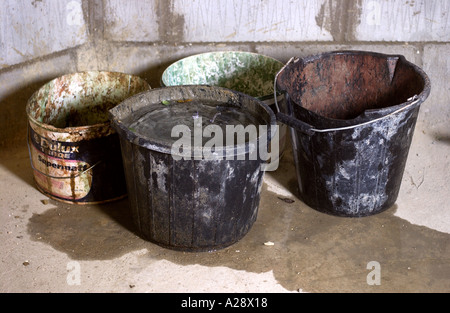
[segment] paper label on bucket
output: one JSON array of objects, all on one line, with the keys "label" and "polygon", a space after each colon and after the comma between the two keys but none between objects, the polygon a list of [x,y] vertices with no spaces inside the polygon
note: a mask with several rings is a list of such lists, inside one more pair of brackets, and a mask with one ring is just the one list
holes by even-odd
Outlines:
[{"label": "paper label on bucket", "polygon": [[49,139],[42,136],[38,134],[31,128],[30,130],[31,134],[30,138],[33,145],[36,149],[46,155],[61,159],[76,159],[76,154],[80,152],[80,146],[79,142],[62,142]]},{"label": "paper label on bucket", "polygon": [[34,175],[36,182],[41,189],[46,192],[57,197],[69,200],[78,200],[87,196],[91,190],[92,184],[92,172],[91,165],[85,161],[74,159],[79,151],[79,146],[75,143],[60,142],[44,138],[36,133],[32,130],[30,135],[31,146],[30,151],[32,164],[34,169]]}]

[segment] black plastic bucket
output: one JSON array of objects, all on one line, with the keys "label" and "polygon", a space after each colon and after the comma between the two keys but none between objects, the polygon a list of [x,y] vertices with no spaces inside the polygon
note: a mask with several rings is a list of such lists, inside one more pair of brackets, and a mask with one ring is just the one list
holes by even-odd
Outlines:
[{"label": "black plastic bucket", "polygon": [[[185,154],[183,158],[173,150],[173,140],[167,140],[167,132],[171,133],[171,126],[158,126],[158,120],[178,119],[180,113],[174,113],[170,110],[182,109],[188,111],[197,103],[215,101],[229,108],[245,108],[246,113],[256,117],[263,125],[276,125],[276,118],[270,108],[259,100],[244,94],[219,87],[199,86],[177,86],[155,89],[129,98],[110,111],[111,120],[120,137],[127,185],[133,219],[142,237],[167,248],[189,251],[203,251],[216,250],[230,245],[241,239],[250,229],[257,217],[263,173],[261,166],[265,162],[258,157],[254,159],[249,157],[257,144],[263,139],[270,140],[270,133],[260,133],[256,141],[250,141],[240,144],[216,147],[217,157],[212,159],[197,155],[199,146],[193,146],[192,154]],[[154,123],[148,123],[148,131],[138,127],[139,123],[155,112],[163,112],[160,119],[155,118]],[[232,153],[232,159],[219,157],[223,153]],[[202,116],[202,111],[198,110],[195,115]],[[167,115],[163,110],[167,107]]]},{"label": "black plastic bucket", "polygon": [[400,55],[386,55],[377,53],[357,51],[338,51],[302,58],[294,58],[277,74],[276,85],[278,90],[286,93],[289,114],[277,113],[277,119],[292,127],[291,134],[299,187],[300,196],[304,202],[314,209],[334,215],[354,217],[373,215],[391,207],[397,199],[420,106],[430,94],[430,81],[423,71]]}]

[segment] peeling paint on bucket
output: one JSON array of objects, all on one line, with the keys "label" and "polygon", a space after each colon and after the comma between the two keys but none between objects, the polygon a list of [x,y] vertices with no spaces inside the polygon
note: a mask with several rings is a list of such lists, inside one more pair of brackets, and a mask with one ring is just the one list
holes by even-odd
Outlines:
[{"label": "peeling paint on bucket", "polygon": [[139,77],[122,73],[91,71],[65,75],[50,81],[33,94],[29,100],[26,109],[29,120],[28,139],[29,153],[35,181],[39,190],[48,196],[59,201],[80,204],[109,202],[127,196],[118,136],[110,125],[107,111],[134,94],[151,89],[148,83]]}]

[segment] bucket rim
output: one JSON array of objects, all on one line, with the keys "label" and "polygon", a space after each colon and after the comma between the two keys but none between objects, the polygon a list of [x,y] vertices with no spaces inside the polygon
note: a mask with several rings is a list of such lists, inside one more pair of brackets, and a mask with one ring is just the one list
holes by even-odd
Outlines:
[{"label": "bucket rim", "polygon": [[103,129],[110,128],[111,124],[110,121],[105,122],[91,125],[84,126],[72,127],[58,128],[51,125],[50,124],[42,123],[36,120],[28,115],[29,121],[38,126],[42,129],[55,133],[70,133],[68,134],[77,133],[78,133],[82,134],[90,132],[89,133],[93,132],[94,129]]},{"label": "bucket rim", "polygon": [[147,85],[150,90],[151,88],[150,84],[146,80],[141,77],[137,75],[118,71],[96,70],[87,70],[85,71],[78,71],[65,74],[54,78],[48,81],[39,87],[31,96],[27,101],[26,106],[26,111],[29,121],[33,123],[43,129],[49,131],[56,133],[84,133],[91,132],[95,129],[101,129],[110,128],[110,121],[108,120],[104,122],[88,125],[65,127],[59,128],[47,123],[41,122],[36,119],[31,111],[31,105],[37,95],[44,87],[61,79],[66,79],[77,75],[88,74],[86,75],[95,74],[111,74],[119,76],[126,76],[133,77],[139,80]]},{"label": "bucket rim", "polygon": [[[171,86],[156,88],[137,94],[127,99],[115,107],[109,110],[110,119],[113,127],[119,134],[123,138],[141,147],[166,154],[173,154],[171,149],[172,143],[132,132],[127,128],[119,117],[118,110],[125,106],[129,106],[131,111],[134,103],[135,104],[143,100],[150,94],[164,93],[171,89],[176,90],[185,91],[185,92],[198,90],[204,92],[208,89],[236,96],[240,98],[242,97],[255,102],[264,109],[264,112],[269,116],[270,120],[268,131],[259,133],[256,142],[246,142],[242,144],[224,145],[218,148],[225,153],[233,151],[233,155],[236,156],[249,153],[252,150],[251,146],[261,142],[263,138],[267,138],[267,144],[272,139],[275,133],[270,130],[277,125],[277,120],[275,114],[267,104],[256,98],[241,92],[218,86],[202,85],[181,85],[179,86]],[[200,153],[203,147],[192,146],[193,154]],[[157,104],[154,102],[147,105],[152,105]],[[182,153],[174,154],[180,156]],[[175,98],[171,100],[180,100]],[[254,150],[259,148],[253,147]],[[137,109],[146,106],[144,105]]]},{"label": "bucket rim", "polygon": [[[400,54],[391,54],[379,52],[372,51],[358,50],[334,50],[336,51],[325,52],[314,55],[310,55],[301,59],[305,61],[313,61],[327,55],[347,55],[351,54],[356,55],[370,55],[378,57],[389,58],[397,58],[402,61],[406,64],[414,69],[419,75],[423,79],[424,85],[422,92],[418,95],[416,95],[419,99],[423,99],[421,102],[425,101],[429,94],[431,89],[431,85],[430,78],[422,68],[408,60],[404,55]],[[409,101],[404,102],[397,106],[403,105]]]},{"label": "bucket rim", "polygon": [[[166,68],[163,72],[160,79],[160,84],[162,87],[179,86],[197,86],[201,85],[207,86],[211,86],[211,84],[191,84],[171,85],[167,85],[165,77],[166,77],[169,70],[177,64],[181,62],[196,58],[205,56],[210,55],[218,55],[231,54],[248,55],[256,57],[262,57],[266,59],[270,60],[277,64],[279,64],[281,68],[285,65],[283,62],[273,57],[267,55],[254,52],[241,51],[237,50],[224,50],[222,51],[212,51],[199,53],[184,57],[172,63],[168,66]],[[263,101],[270,99],[274,96],[272,92],[267,94],[255,97],[260,100]]]},{"label": "bucket rim", "polygon": [[[318,60],[322,58],[337,55],[370,55],[387,59],[392,58],[396,58],[414,70],[421,78],[423,82],[423,89],[419,94],[412,97],[401,103],[384,108],[364,110],[361,114],[354,118],[350,119],[337,119],[325,117],[305,108],[301,107],[308,112],[332,123],[337,123],[341,125],[341,127],[332,128],[335,129],[359,126],[367,123],[359,120],[367,113],[369,114],[378,113],[382,116],[385,116],[412,105],[419,105],[424,102],[429,96],[431,92],[431,83],[429,77],[422,68],[406,59],[404,55],[398,54],[388,54],[379,52],[359,50],[334,50],[336,51],[331,51],[314,54],[303,57],[292,57],[276,75],[274,83],[276,91],[287,95],[287,91],[279,87],[278,80],[279,75],[289,67],[299,62],[308,63]],[[319,127],[315,130],[326,130]]]}]

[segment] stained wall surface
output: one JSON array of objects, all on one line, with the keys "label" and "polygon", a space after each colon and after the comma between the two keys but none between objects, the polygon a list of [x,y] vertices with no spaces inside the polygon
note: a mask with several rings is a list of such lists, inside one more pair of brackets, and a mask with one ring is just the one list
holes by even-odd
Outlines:
[{"label": "stained wall surface", "polygon": [[382,1],[357,0],[339,1],[318,0],[314,1],[260,0],[239,1],[235,0],[172,0],[168,1],[148,0],[121,1],[117,0],[63,0],[59,1],[41,0],[3,0],[0,10],[0,105],[2,111],[0,118],[0,147],[13,143],[23,137],[26,120],[24,109],[27,98],[43,83],[65,73],[95,69],[121,71],[140,75],[147,79],[153,87],[158,87],[163,70],[171,63],[183,57],[201,52],[223,50],[243,50],[269,55],[285,62],[291,57],[341,49],[366,50],[404,55],[411,61],[424,68],[432,79],[433,91],[428,106],[423,110],[422,119],[434,121],[429,125],[446,122],[450,116],[448,85],[446,79],[450,69],[448,53],[450,36],[449,25],[450,3],[445,0],[423,1],[394,0]]}]

